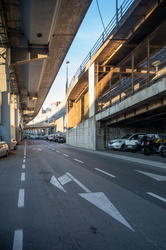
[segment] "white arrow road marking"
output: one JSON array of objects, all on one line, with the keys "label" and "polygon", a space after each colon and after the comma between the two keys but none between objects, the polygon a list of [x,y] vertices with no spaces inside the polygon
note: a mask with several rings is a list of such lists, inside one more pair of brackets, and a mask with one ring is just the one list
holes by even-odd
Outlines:
[{"label": "white arrow road marking", "polygon": [[88,188],[87,188],[73,176],[69,173],[66,173],[69,177],[83,189],[84,189],[84,191],[88,193],[91,192]]},{"label": "white arrow road marking", "polygon": [[156,198],[165,202],[166,202],[166,199],[153,193],[149,192],[146,193]]},{"label": "white arrow road marking", "polygon": [[117,177],[104,171],[100,169],[96,168],[94,169],[98,171],[99,171],[111,177],[115,178]]},{"label": "white arrow road marking", "polygon": [[95,193],[90,193],[78,194],[82,197],[88,201],[102,210],[106,213],[108,214],[130,229],[134,231],[133,229],[124,218],[115,207],[105,195],[103,192],[97,192]]},{"label": "white arrow road marking", "polygon": [[42,149],[40,148],[33,148],[33,150],[37,150],[42,151]]},{"label": "white arrow road marking", "polygon": [[64,185],[69,182],[72,181],[71,178],[69,178],[66,174],[58,178],[59,182],[63,185]]},{"label": "white arrow road marking", "polygon": [[72,180],[82,188],[86,193],[80,194],[79,195],[88,201],[102,210],[117,220],[124,225],[130,229],[134,231],[133,229],[124,218],[118,211],[115,207],[109,200],[105,195],[103,192],[97,192],[93,193],[80,182],[73,176],[69,173],[66,173],[66,174],[62,176],[57,179],[53,175],[50,181],[50,183],[57,187],[58,188],[63,191],[66,192],[62,185],[64,185]]},{"label": "white arrow road marking", "polygon": [[159,175],[147,172],[136,170],[136,171],[141,173],[156,180],[159,181],[166,181],[166,176]]},{"label": "white arrow road marking", "polygon": [[65,192],[67,192],[65,190],[59,182],[55,177],[56,176],[52,176],[51,180],[50,181],[51,185],[52,184],[61,190]]}]

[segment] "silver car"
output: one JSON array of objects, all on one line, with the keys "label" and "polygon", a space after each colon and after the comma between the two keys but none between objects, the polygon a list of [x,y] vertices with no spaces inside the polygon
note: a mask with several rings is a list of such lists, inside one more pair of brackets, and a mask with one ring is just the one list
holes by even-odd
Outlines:
[{"label": "silver car", "polygon": [[112,149],[115,149],[124,151],[125,147],[125,139],[128,139],[132,134],[133,133],[128,133],[130,134],[127,134],[118,139],[113,139],[108,143],[108,147]]},{"label": "silver car", "polygon": [[4,141],[0,141],[0,157],[4,156],[8,156],[9,151],[8,144]]}]

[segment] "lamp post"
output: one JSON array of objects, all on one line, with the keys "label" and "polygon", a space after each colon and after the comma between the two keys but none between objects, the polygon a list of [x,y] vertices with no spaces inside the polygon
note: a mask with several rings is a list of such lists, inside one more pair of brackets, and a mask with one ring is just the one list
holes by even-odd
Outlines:
[{"label": "lamp post", "polygon": [[68,85],[68,65],[70,62],[71,61],[66,61],[66,91],[67,93]]}]

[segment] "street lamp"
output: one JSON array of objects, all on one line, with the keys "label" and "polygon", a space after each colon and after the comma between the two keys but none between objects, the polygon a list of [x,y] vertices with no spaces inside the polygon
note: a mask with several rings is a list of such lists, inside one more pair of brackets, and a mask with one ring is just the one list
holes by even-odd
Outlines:
[{"label": "street lamp", "polygon": [[71,61],[66,61],[66,91],[67,93],[68,85],[68,65],[70,62]]}]

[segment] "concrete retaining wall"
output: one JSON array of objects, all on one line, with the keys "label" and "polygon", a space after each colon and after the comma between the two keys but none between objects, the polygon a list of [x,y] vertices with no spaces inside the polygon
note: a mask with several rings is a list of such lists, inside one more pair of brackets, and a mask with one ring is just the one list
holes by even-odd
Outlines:
[{"label": "concrete retaining wall", "polygon": [[81,123],[77,126],[68,130],[66,134],[66,138],[67,144],[78,147],[94,150],[96,150],[96,123],[94,117],[91,117],[93,118],[88,119]]}]

